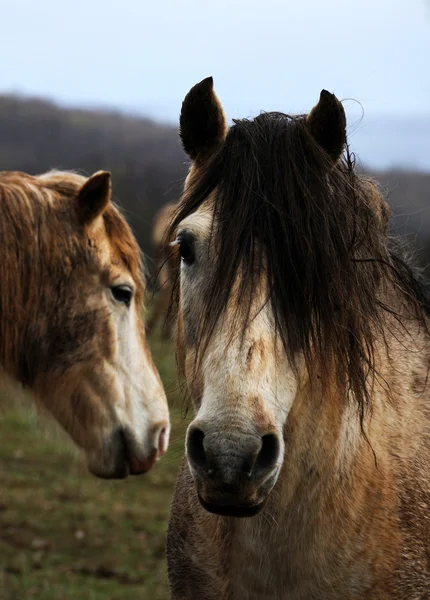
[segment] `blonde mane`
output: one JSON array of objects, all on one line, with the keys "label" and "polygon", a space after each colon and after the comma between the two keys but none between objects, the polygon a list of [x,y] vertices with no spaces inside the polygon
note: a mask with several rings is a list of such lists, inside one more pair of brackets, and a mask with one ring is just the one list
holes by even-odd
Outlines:
[{"label": "blonde mane", "polygon": [[[0,364],[4,370],[24,383],[30,384],[35,371],[35,365],[29,365],[22,352],[26,346],[29,330],[40,327],[40,316],[50,302],[46,297],[45,285],[49,278],[57,281],[59,294],[62,280],[70,276],[72,270],[93,260],[88,244],[88,240],[79,227],[75,212],[75,197],[87,178],[73,171],[53,170],[38,176],[33,176],[19,172],[0,172]],[[102,217],[109,241],[115,253],[128,269],[136,283],[138,296],[141,301],[143,294],[142,258],[138,245],[129,227],[116,206],[110,202]]]}]

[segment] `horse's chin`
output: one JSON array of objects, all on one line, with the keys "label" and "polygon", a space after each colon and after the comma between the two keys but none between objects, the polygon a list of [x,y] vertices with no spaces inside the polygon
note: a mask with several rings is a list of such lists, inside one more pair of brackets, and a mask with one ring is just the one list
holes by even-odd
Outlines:
[{"label": "horse's chin", "polygon": [[101,447],[86,451],[86,461],[89,472],[96,477],[103,479],[126,479],[132,470],[131,467],[127,449],[125,436],[121,428],[117,428],[110,436],[106,437]]},{"label": "horse's chin", "polygon": [[86,456],[88,469],[90,473],[99,478],[106,479],[123,479],[130,475],[141,475],[150,471],[158,459],[165,452],[167,432],[162,430],[159,441],[159,449],[155,448],[149,453],[144,453],[135,442],[135,438],[127,429],[121,428],[117,428],[112,435],[107,438],[102,447],[97,450],[87,451]]},{"label": "horse's chin", "polygon": [[207,502],[198,494],[199,501],[204,509],[209,512],[221,516],[240,518],[247,518],[255,516],[260,512],[264,505],[265,501],[255,505],[221,505]]},{"label": "horse's chin", "polygon": [[87,467],[89,472],[94,476],[101,479],[126,479],[130,473],[129,463],[125,460],[108,461],[98,460],[90,454],[87,457]]}]

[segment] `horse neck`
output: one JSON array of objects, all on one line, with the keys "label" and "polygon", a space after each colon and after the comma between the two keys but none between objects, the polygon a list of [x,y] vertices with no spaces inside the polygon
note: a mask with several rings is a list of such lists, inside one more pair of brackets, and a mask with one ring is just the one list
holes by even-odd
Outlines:
[{"label": "horse neck", "polygon": [[350,402],[335,388],[323,391],[319,385],[309,382],[300,390],[294,402],[286,424],[284,436],[286,446],[284,464],[278,483],[282,489],[282,502],[286,504],[294,498],[300,501],[300,490],[303,494],[319,492],[320,498],[325,497],[331,486],[338,486],[340,477],[347,475],[357,454],[363,451],[365,443],[360,427],[360,421],[357,408]]},{"label": "horse neck", "polygon": [[[1,234],[0,281],[0,366],[6,374],[24,383],[23,378],[20,374],[22,351],[25,344],[25,331],[34,321],[34,316],[41,292],[39,278],[39,262],[36,248],[34,223],[31,218],[25,216],[29,211],[29,205],[24,191],[17,186],[11,186],[6,182],[0,181],[0,217],[2,221]],[[14,208],[14,214],[8,208],[11,204]]]},{"label": "horse neck", "polygon": [[[367,565],[375,562],[377,556],[384,556],[387,565],[394,564],[400,547],[399,505],[405,488],[416,489],[419,481],[426,481],[430,452],[428,425],[430,416],[429,391],[426,382],[430,360],[430,341],[426,332],[410,321],[407,342],[405,332],[400,336],[393,323],[375,344],[375,368],[379,375],[371,394],[372,410],[365,415],[362,431],[356,404],[334,388],[324,395],[318,385],[308,382],[301,387],[290,412],[284,432],[285,446],[284,462],[277,483],[259,516],[233,522],[231,555],[234,569],[247,569],[234,560],[242,547],[255,559],[246,573],[249,578],[256,571],[262,576],[275,573],[283,587],[307,591],[290,597],[333,597],[320,591],[321,581],[345,581],[346,590],[351,577],[351,568],[355,569],[354,577],[365,586],[369,585]],[[263,556],[265,563],[258,572]]]},{"label": "horse neck", "polygon": [[[309,382],[301,388],[294,402],[286,424],[284,433],[285,445],[284,463],[277,484],[268,501],[268,510],[276,518],[301,513],[303,528],[307,519],[310,528],[315,526],[321,516],[336,504],[349,503],[351,510],[359,511],[361,500],[368,511],[368,502],[359,495],[371,489],[386,488],[388,479],[398,476],[401,469],[406,469],[412,444],[411,439],[424,440],[430,410],[428,400],[429,392],[430,340],[426,332],[415,323],[410,322],[408,335],[399,336],[399,323],[396,330],[391,325],[375,344],[375,369],[377,373],[371,393],[371,408],[366,412],[362,425],[357,407],[353,400],[334,388],[322,395],[322,390]],[[382,503],[387,501],[384,490],[379,497]]]}]

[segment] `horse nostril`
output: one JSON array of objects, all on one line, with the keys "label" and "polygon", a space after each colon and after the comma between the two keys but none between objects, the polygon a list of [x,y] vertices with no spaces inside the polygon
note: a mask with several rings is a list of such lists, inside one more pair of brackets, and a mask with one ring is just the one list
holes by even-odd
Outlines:
[{"label": "horse nostril", "polygon": [[279,457],[280,449],[280,445],[278,437],[276,434],[271,433],[263,436],[262,439],[262,446],[257,458],[255,465],[253,470],[269,470],[275,466]]},{"label": "horse nostril", "polygon": [[158,457],[161,457],[166,451],[166,437],[167,433],[166,428],[164,425],[159,432],[158,441],[158,449],[157,447],[158,453]]},{"label": "horse nostril", "polygon": [[203,444],[203,440],[205,435],[203,431],[197,427],[193,427],[189,429],[187,437],[187,455],[190,461],[195,467],[203,469],[208,469],[208,463],[205,451]]}]

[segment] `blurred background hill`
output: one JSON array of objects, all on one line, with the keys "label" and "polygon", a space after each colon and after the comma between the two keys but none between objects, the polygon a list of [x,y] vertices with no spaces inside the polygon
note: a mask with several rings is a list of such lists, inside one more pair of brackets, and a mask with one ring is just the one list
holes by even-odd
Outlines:
[{"label": "blurred background hill", "polygon": [[122,207],[138,238],[142,248],[146,254],[151,254],[151,225],[154,214],[158,207],[178,196],[186,169],[185,160],[175,128],[146,118],[129,116],[114,111],[69,109],[61,108],[48,101],[3,95],[0,99],[0,170],[19,170],[33,174],[37,174],[53,168],[76,169],[88,175],[100,169],[112,170],[113,192],[116,200]]},{"label": "blurred background hill", "polygon": [[[137,236],[143,251],[150,257],[153,252],[151,244],[152,222],[156,211],[164,204],[178,197],[187,169],[187,158],[181,148],[176,126],[114,110],[65,108],[43,99],[35,99],[3,94],[0,98],[0,170],[20,170],[35,174],[54,168],[77,169],[88,175],[99,169],[112,170],[115,200],[121,205]],[[421,260],[425,263],[430,260],[430,121],[410,120],[406,129],[401,122],[392,119],[378,120],[374,129],[385,130],[385,135],[380,136],[369,128],[354,130],[349,140],[353,151],[357,145],[363,152],[358,154],[359,166],[378,180],[387,194],[393,210],[393,228],[402,234],[407,234],[421,251]],[[392,167],[378,170],[375,166],[391,163]],[[429,171],[423,169],[425,156],[429,162]]]}]

